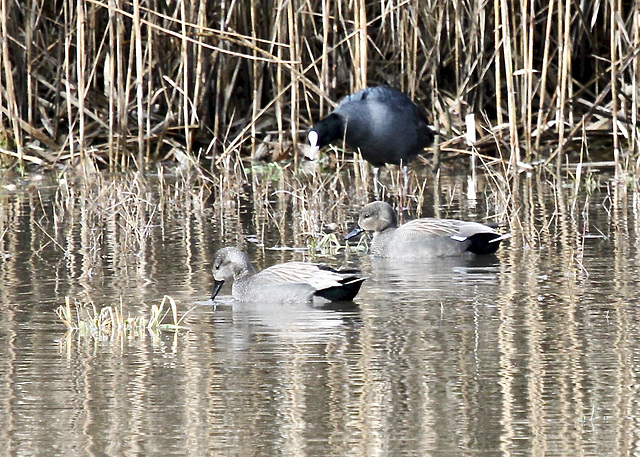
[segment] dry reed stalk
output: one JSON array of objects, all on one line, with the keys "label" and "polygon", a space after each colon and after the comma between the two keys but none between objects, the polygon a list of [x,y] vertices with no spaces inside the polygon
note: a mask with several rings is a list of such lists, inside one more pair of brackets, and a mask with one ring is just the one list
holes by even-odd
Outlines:
[{"label": "dry reed stalk", "polygon": [[144,71],[142,49],[142,33],[140,11],[140,0],[133,0],[133,46],[130,50],[135,53],[135,77],[136,99],[137,125],[137,167],[142,168],[144,161],[144,120],[143,87],[143,75]]},{"label": "dry reed stalk", "polygon": [[[640,53],[633,58],[632,71],[632,81],[631,85],[632,93],[631,119],[633,127],[632,130],[632,148],[636,155],[636,164],[634,172],[637,175],[640,170],[640,127],[637,126],[639,121],[638,114],[640,107]],[[633,23],[632,30],[633,44],[633,48],[640,49],[640,5],[637,6],[632,13]]]},{"label": "dry reed stalk", "polygon": [[[18,121],[20,116],[13,77],[13,68],[10,58],[8,36],[9,38],[8,27],[8,20],[9,8],[7,4],[7,0],[2,0],[0,4],[2,8],[0,20],[1,24],[2,36],[1,40],[2,46],[2,65],[4,76],[6,100],[7,109],[6,113],[9,117],[13,132],[14,142],[16,146],[18,163],[20,167],[24,167],[24,161],[22,145],[22,133]],[[4,131],[4,115],[0,115],[1,122]],[[3,108],[2,114],[6,114]],[[0,107],[4,104],[0,102]]]},{"label": "dry reed stalk", "polygon": [[68,125],[70,126],[66,140],[66,144],[68,148],[71,162],[75,161],[75,130],[73,127],[75,123],[73,116],[72,91],[71,85],[75,78],[72,79],[71,62],[71,41],[73,37],[69,28],[69,23],[71,22],[72,12],[71,0],[67,0],[63,5],[65,19],[64,48],[64,69],[65,77],[64,81],[66,105],[66,112]]},{"label": "dry reed stalk", "polygon": [[[127,157],[123,150],[126,144],[126,137],[128,136],[127,121],[127,114],[128,84],[125,80],[125,29],[122,16],[118,14],[115,21],[116,51],[116,59],[117,65],[116,76],[118,84],[115,85],[117,97],[117,116],[116,120],[117,130],[116,134],[118,139],[117,146],[117,155],[114,157],[120,161],[115,163],[122,167],[126,167],[127,163]],[[112,0],[108,5],[116,10],[116,0]]]},{"label": "dry reed stalk", "polygon": [[109,0],[110,7],[108,13],[108,34],[110,51],[106,55],[104,61],[104,93],[108,100],[108,141],[108,159],[110,167],[113,168],[117,162],[116,154],[118,150],[115,133],[116,121],[116,72],[115,48],[116,50],[116,25],[115,14],[111,7],[116,0]]},{"label": "dry reed stalk", "polygon": [[33,0],[30,0],[29,5],[28,12],[26,13],[29,18],[25,23],[25,44],[26,84],[27,106],[26,121],[33,126],[34,120],[33,105],[34,95],[33,60],[33,25],[38,21],[39,11]]},{"label": "dry reed stalk", "polygon": [[[258,99],[259,81],[258,74],[259,72],[258,63],[255,59],[252,63],[253,70],[252,89],[252,118],[255,119],[259,108],[259,97]],[[257,45],[257,40],[256,7],[257,6],[256,2],[251,2],[250,7],[251,37],[254,45]],[[256,146],[256,123],[251,123],[251,156],[255,158]],[[252,52],[253,56],[257,56],[257,52],[254,48]]]},{"label": "dry reed stalk", "polygon": [[541,78],[538,97],[539,99],[537,117],[537,125],[536,130],[537,132],[535,144],[535,152],[539,151],[542,135],[544,122],[546,118],[544,114],[547,95],[546,91],[547,85],[548,70],[549,68],[551,36],[552,29],[555,0],[549,0],[547,14],[547,18],[544,39],[544,48],[541,69]]},{"label": "dry reed stalk", "polygon": [[357,86],[354,89],[360,89],[367,86],[367,53],[368,47],[366,5],[365,0],[357,0],[355,8],[355,14],[354,27],[357,31],[357,33],[354,48],[354,61],[357,62],[355,76]]},{"label": "dry reed stalk", "polygon": [[109,49],[104,58],[104,69],[103,73],[104,81],[104,93],[108,101],[107,119],[108,117],[108,138],[107,142],[109,167],[113,170],[118,161],[117,156],[119,149],[116,135],[117,117],[117,98],[116,80],[117,64],[116,60],[117,50],[117,40],[116,36],[117,26],[116,17],[113,8],[115,5],[115,0],[109,0],[107,29]]},{"label": "dry reed stalk", "polygon": [[[207,2],[199,2],[196,27],[197,42],[196,46],[197,52],[195,58],[196,62],[195,69],[195,83],[193,92],[194,108],[200,105],[206,90],[206,83],[205,72],[208,65],[207,55],[203,46],[204,42],[204,30],[206,26],[207,12]],[[199,121],[198,113],[197,109],[193,109],[190,121],[191,125],[196,125]]]},{"label": "dry reed stalk", "polygon": [[[281,145],[284,140],[283,132],[284,128],[284,104],[281,97],[277,97],[275,105],[275,111],[276,123],[278,134],[278,139]],[[286,90],[286,86],[283,75],[283,66],[278,65],[275,70],[275,86],[278,94],[284,94]],[[272,35],[279,41],[283,41],[281,39],[285,33],[284,27],[282,26],[280,17],[282,9],[278,8],[273,27]],[[285,50],[279,45],[276,49],[276,55],[280,60]]]},{"label": "dry reed stalk", "polygon": [[[502,109],[502,67],[500,58],[494,58],[495,70],[495,76],[496,98],[496,108],[497,124],[500,125],[504,124]],[[497,50],[503,44],[501,40],[500,29],[497,24],[500,24],[500,20],[502,12],[501,7],[501,0],[494,0],[494,22],[496,25],[494,28],[494,42]]]},{"label": "dry reed stalk", "polygon": [[509,136],[511,152],[511,166],[514,171],[520,161],[520,147],[518,137],[518,118],[516,106],[514,77],[512,48],[511,25],[508,14],[509,8],[507,0],[501,0],[500,4],[502,39],[502,46],[505,64],[505,74],[510,131]]},{"label": "dry reed stalk", "polygon": [[532,146],[532,138],[531,136],[533,124],[533,91],[534,85],[533,81],[534,69],[533,64],[534,42],[534,5],[532,0],[528,4],[523,0],[521,1],[522,27],[522,33],[523,37],[522,42],[523,65],[522,92],[526,100],[531,102],[522,104],[522,115],[525,120],[524,133],[526,157],[530,159]]},{"label": "dry reed stalk", "polygon": [[[86,163],[85,144],[85,89],[86,83],[85,79],[86,75],[86,57],[85,42],[86,38],[85,33],[85,6],[83,0],[77,0],[76,7],[76,60],[76,72],[77,83],[76,88],[78,103],[78,151],[80,155],[80,159],[82,164]],[[70,10],[72,9],[70,3]]]},{"label": "dry reed stalk", "polygon": [[[192,61],[194,56],[191,48],[197,43],[187,39],[191,34],[187,27],[188,23],[190,29],[196,29],[195,25],[191,19],[194,15],[194,3],[181,1],[179,13],[181,32],[181,46],[182,84],[180,94],[182,101],[182,118],[184,133],[184,143],[187,156],[191,157],[193,155],[192,146],[192,128],[190,119],[198,119],[193,108],[195,105],[195,100],[190,96],[194,91],[190,83],[198,78],[192,72],[197,65],[194,65]],[[185,3],[191,8],[187,11]],[[195,114],[191,115],[192,111]]]},{"label": "dry reed stalk", "polygon": [[563,150],[565,130],[568,115],[567,114],[568,87],[569,69],[571,63],[570,34],[570,10],[571,0],[565,0],[565,6],[563,14],[562,0],[558,0],[558,8],[557,12],[558,18],[558,43],[562,43],[558,58],[559,59],[558,66],[560,70],[560,78],[559,95],[557,98],[557,105],[558,117],[557,121],[558,141],[559,146],[556,158],[556,172],[559,176],[564,157]]},{"label": "dry reed stalk", "polygon": [[[287,18],[288,30],[290,37],[290,48],[289,48],[291,64],[290,73],[290,93],[292,102],[290,106],[290,118],[291,136],[295,146],[297,142],[297,121],[299,113],[298,109],[299,89],[298,78],[299,70],[295,67],[300,65],[295,61],[299,58],[300,46],[298,33],[297,20],[298,16],[294,10],[294,6],[293,2],[287,2]],[[297,163],[298,154],[294,154],[294,159]]]},{"label": "dry reed stalk", "polygon": [[616,16],[622,10],[618,0],[609,0],[610,12],[610,23],[609,34],[610,42],[611,82],[612,115],[613,143],[613,159],[615,163],[616,177],[620,180],[622,171],[620,161],[620,153],[618,133],[618,74],[616,66],[617,62],[617,44],[618,38],[616,32]]},{"label": "dry reed stalk", "polygon": [[[321,74],[320,85],[324,92],[328,92],[332,87],[331,82],[329,79],[329,43],[330,21],[330,0],[322,0],[322,39],[321,62]],[[321,96],[320,101],[320,105],[319,109],[320,117],[324,117],[326,114],[324,107],[325,98]],[[331,37],[336,37],[333,33]],[[331,48],[335,50],[335,45]]]}]

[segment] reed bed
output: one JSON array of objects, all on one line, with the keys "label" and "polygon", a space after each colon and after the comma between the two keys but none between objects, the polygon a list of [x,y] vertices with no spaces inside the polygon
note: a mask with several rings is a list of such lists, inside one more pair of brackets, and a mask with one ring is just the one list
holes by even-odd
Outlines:
[{"label": "reed bed", "polygon": [[[150,161],[169,159],[202,163],[215,172],[231,165],[227,158],[296,158],[308,126],[331,109],[339,97],[367,85],[389,84],[399,88],[424,105],[441,138],[436,155],[483,154],[496,158],[513,173],[524,165],[545,164],[560,170],[586,137],[590,144],[605,144],[602,155],[582,154],[581,160],[613,163],[618,171],[639,172],[638,100],[640,96],[640,5],[637,1],[499,0],[336,2],[329,0],[254,1],[208,0],[188,2],[149,0],[30,0],[26,2],[0,1],[0,157],[3,167],[83,162],[106,168],[141,167]],[[465,141],[474,124],[478,137],[471,148]]]}]

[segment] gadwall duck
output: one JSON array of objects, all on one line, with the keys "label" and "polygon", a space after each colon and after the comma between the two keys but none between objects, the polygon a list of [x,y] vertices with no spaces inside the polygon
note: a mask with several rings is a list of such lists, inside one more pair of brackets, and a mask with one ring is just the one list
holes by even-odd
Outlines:
[{"label": "gadwall duck", "polygon": [[346,144],[353,149],[360,151],[364,159],[371,163],[376,169],[387,164],[405,165],[433,143],[434,133],[428,125],[424,112],[402,92],[387,86],[365,88],[341,100],[337,108],[326,117],[315,124],[307,134],[311,147],[310,157],[315,158],[319,149],[338,140],[344,139]]},{"label": "gadwall duck", "polygon": [[234,299],[243,302],[308,302],[317,304],[340,301],[350,301],[357,295],[364,280],[357,270],[337,270],[325,265],[302,262],[291,262],[275,265],[256,273],[247,255],[242,251],[233,247],[225,247],[216,252],[213,265],[214,287],[211,299],[215,298],[225,281],[233,279],[232,294]]},{"label": "gadwall duck", "polygon": [[365,230],[374,232],[370,247],[370,253],[377,256],[392,258],[430,258],[460,255],[466,252],[477,254],[492,254],[496,252],[501,242],[511,236],[508,234],[502,235],[492,228],[479,223],[450,219],[422,218],[410,221],[398,227],[396,211],[388,204],[379,200],[363,207],[359,213],[358,226],[347,235],[346,239],[350,239]]}]

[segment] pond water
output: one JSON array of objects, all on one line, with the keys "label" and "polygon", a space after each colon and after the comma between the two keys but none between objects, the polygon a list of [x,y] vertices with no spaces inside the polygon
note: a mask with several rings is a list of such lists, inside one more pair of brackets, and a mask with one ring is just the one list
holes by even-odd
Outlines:
[{"label": "pond water", "polygon": [[[468,176],[461,174],[435,176],[413,168],[414,190],[402,202],[408,220],[418,215],[465,218],[482,221],[494,214],[513,234],[495,256],[420,262],[395,262],[372,258],[356,247],[346,250],[320,242],[323,230],[335,229],[338,242],[353,224],[359,207],[372,197],[355,171],[303,174],[268,166],[220,175],[206,182],[178,170],[157,169],[145,175],[73,177],[34,175],[27,178],[3,177],[0,196],[0,439],[6,455],[94,455],[491,456],[640,455],[640,337],[638,236],[640,201],[637,193],[618,185],[603,171],[560,181],[536,174],[515,177],[507,188],[494,176],[480,176],[475,194],[468,193]],[[354,303],[325,308],[234,303],[226,285],[215,308],[209,300],[213,284],[210,271],[214,250],[229,244],[246,248],[257,269],[288,260],[313,260],[337,266],[358,267],[368,277]],[[175,299],[186,330],[95,335],[67,330],[54,311],[68,299],[75,317],[107,306],[122,307],[125,315],[148,317],[152,305],[159,305],[166,294]],[[390,171],[384,177],[392,190],[394,178]]]}]

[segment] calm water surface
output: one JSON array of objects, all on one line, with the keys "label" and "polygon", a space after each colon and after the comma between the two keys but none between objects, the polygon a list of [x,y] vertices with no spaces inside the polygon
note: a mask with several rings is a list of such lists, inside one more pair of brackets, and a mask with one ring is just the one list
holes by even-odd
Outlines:
[{"label": "calm water surface", "polygon": [[[523,177],[509,203],[518,214],[511,226],[513,237],[496,256],[417,263],[379,260],[357,251],[320,252],[314,259],[333,265],[359,267],[368,278],[354,303],[325,308],[234,303],[226,286],[215,310],[210,301],[212,253],[223,245],[238,243],[247,249],[257,268],[292,259],[310,259],[303,249],[314,231],[333,221],[344,234],[366,197],[349,195],[334,208],[331,191],[323,196],[327,203],[295,203],[293,184],[314,192],[313,184],[283,182],[276,177],[262,189],[252,177],[234,191],[233,198],[210,200],[208,193],[164,175],[131,184],[132,178],[101,179],[94,185],[78,182],[11,180],[0,191],[0,441],[5,455],[114,455],[515,456],[615,456],[640,454],[640,425],[638,367],[640,363],[639,305],[638,194],[616,191],[605,177],[593,193],[574,196],[570,181],[562,191],[543,178]],[[180,316],[192,308],[183,331],[112,338],[68,334],[54,311],[68,296],[73,304],[115,305],[122,301],[126,314],[145,316],[167,293],[177,300]],[[479,190],[476,204],[465,197],[466,176],[429,179],[421,214],[477,219],[497,211],[488,187]],[[220,186],[213,190],[218,197],[228,191]]]}]

